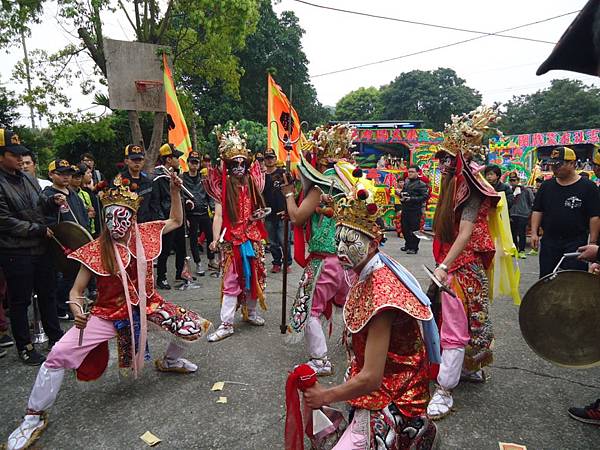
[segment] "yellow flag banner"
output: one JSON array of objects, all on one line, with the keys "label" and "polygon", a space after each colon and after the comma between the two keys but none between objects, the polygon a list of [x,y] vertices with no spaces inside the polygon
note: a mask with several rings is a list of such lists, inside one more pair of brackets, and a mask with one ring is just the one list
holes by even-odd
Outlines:
[{"label": "yellow flag banner", "polygon": [[174,144],[177,149],[184,153],[180,160],[180,164],[183,171],[188,171],[187,160],[188,154],[192,149],[191,140],[184,116],[177,98],[172,74],[167,61],[166,54],[163,53],[164,79],[164,84],[166,100],[168,131],[168,142]]},{"label": "yellow flag banner", "polygon": [[279,161],[286,161],[287,153],[280,139],[286,139],[289,132],[291,141],[296,141],[300,135],[300,138],[297,143],[292,145],[290,156],[292,167],[296,166],[300,160],[300,152],[301,146],[305,139],[300,128],[300,121],[298,115],[281,89],[269,74],[268,77],[268,109],[267,113],[268,139],[268,147],[274,150],[277,156]]},{"label": "yellow flag banner", "polygon": [[496,247],[496,251],[493,264],[488,274],[489,278],[490,292],[490,300],[502,296],[511,296],[515,305],[520,305],[521,301],[521,297],[519,292],[520,276],[520,270],[517,258],[518,252],[513,242],[510,227],[509,213],[506,198],[504,192],[500,192],[501,198],[495,209],[490,210],[489,217],[489,230]]}]

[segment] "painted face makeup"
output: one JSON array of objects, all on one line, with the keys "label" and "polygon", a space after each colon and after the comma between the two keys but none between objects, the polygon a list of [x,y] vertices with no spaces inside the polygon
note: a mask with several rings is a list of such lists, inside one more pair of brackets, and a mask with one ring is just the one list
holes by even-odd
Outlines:
[{"label": "painted face makeup", "polygon": [[246,171],[246,160],[243,158],[235,158],[228,163],[229,171],[231,175],[238,177],[245,175]]},{"label": "painted face makeup", "polygon": [[110,205],[105,210],[105,224],[112,238],[116,240],[124,238],[132,225],[133,219],[133,212],[128,208],[118,205]]},{"label": "painted face makeup", "polygon": [[337,255],[342,266],[346,269],[351,269],[358,266],[366,260],[369,250],[369,246],[371,239],[366,235],[353,229],[343,226],[338,226],[336,229]]},{"label": "painted face makeup", "polygon": [[444,174],[453,174],[456,168],[456,158],[450,155],[446,155],[440,159],[441,173]]}]

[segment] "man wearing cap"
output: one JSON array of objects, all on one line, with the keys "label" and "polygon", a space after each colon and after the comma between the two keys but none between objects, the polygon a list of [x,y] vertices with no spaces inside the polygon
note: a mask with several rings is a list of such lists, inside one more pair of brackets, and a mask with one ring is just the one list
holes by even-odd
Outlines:
[{"label": "man wearing cap", "polygon": [[[47,198],[51,198],[57,195],[63,195],[67,201],[60,205],[51,203],[44,209],[47,227],[62,222],[75,222],[87,230],[89,229],[89,220],[88,211],[79,195],[70,187],[71,179],[76,171],[67,160],[61,159],[57,159],[50,163],[48,169],[50,177],[53,182],[51,186],[47,187],[42,191],[42,195]],[[63,320],[72,320],[73,316],[67,303],[69,292],[75,280],[75,275],[66,276],[64,273],[57,272],[57,310],[59,318]]]},{"label": "man wearing cap", "polygon": [[78,164],[80,165],[73,166],[74,172],[71,178],[70,187],[79,197],[82,201],[87,212],[88,218],[88,225],[87,229],[92,236],[96,236],[96,226],[95,221],[96,211],[94,207],[91,194],[87,191],[83,190],[83,186],[91,181],[91,169],[83,163]]},{"label": "man wearing cap", "polygon": [[90,188],[94,188],[100,181],[104,180],[104,176],[102,174],[99,170],[95,168],[95,158],[92,153],[87,152],[82,154],[80,158],[80,162],[86,164],[90,168],[91,172],[91,179],[88,185]]},{"label": "man wearing cap", "polygon": [[145,161],[145,153],[142,146],[129,144],[125,147],[124,154],[125,158],[124,160],[126,167],[120,174],[122,179],[130,179],[130,190],[143,198],[137,213],[137,223],[144,223],[154,220],[153,211],[151,204],[153,181],[142,171]]},{"label": "man wearing cap", "polygon": [[54,275],[49,258],[45,257],[47,240],[52,234],[45,224],[43,212],[41,208],[46,203],[61,203],[65,201],[64,196],[58,195],[52,198],[40,197],[40,188],[34,177],[19,170],[23,155],[29,150],[21,145],[18,136],[10,131],[0,128],[0,267],[5,275],[9,296],[11,328],[19,358],[27,365],[40,365],[45,359],[32,345],[29,328],[28,310],[33,290],[37,291],[42,323],[51,344],[62,338],[62,331],[56,314],[55,283]]},{"label": "man wearing cap", "polygon": [[[207,243],[213,242],[212,226],[212,222],[209,216],[209,208],[214,211],[214,201],[208,195],[203,185],[201,176],[199,171],[200,165],[200,154],[196,151],[191,151],[188,156],[187,162],[190,170],[182,175],[184,185],[194,196],[193,200],[186,200],[187,218],[189,222],[189,230],[190,248],[196,267],[196,273],[201,276],[206,274],[201,262],[198,241],[198,237],[200,233],[204,233]],[[207,247],[208,268],[218,269],[214,259],[214,253]]]},{"label": "man wearing cap", "polygon": [[28,173],[38,180],[39,186],[43,189],[53,183],[49,180],[43,179],[37,177],[37,157],[33,152],[28,150],[25,154],[22,155],[22,170]]},{"label": "man wearing cap", "polygon": [[529,220],[529,218],[534,200],[534,196],[530,188],[519,183],[519,176],[517,172],[511,172],[509,175],[509,181],[513,197],[513,204],[509,211],[510,223],[513,241],[517,248],[519,258],[524,259],[527,257],[525,252],[526,242],[526,230]]},{"label": "man wearing cap", "polygon": [[[172,144],[168,143],[161,146],[159,150],[159,157],[155,171],[156,176],[153,181],[151,200],[151,206],[154,212],[154,220],[165,220],[169,219],[171,205],[170,184],[169,178],[162,175],[168,172],[177,171],[179,168],[179,158],[184,154]],[[176,255],[176,280],[182,280],[181,275],[184,267],[186,254],[185,243],[185,230],[183,225],[173,231],[162,235],[162,248],[161,253],[157,260],[157,279],[156,284],[159,289],[171,289],[166,277],[167,269],[167,261],[171,251],[174,246]]]},{"label": "man wearing cap", "polygon": [[[600,199],[596,185],[578,175],[575,169],[576,157],[574,150],[568,147],[558,147],[552,151],[550,158],[545,162],[551,166],[555,178],[544,182],[537,193],[534,203],[531,224],[531,241],[533,249],[539,248],[540,278],[552,272],[565,253],[576,252],[578,248],[585,245],[589,242],[596,243],[600,226]],[[562,264],[562,269],[587,270],[587,264],[574,259],[566,259]],[[543,227],[543,236],[540,240],[539,231]]]},{"label": "man wearing cap", "polygon": [[[284,225],[283,216],[286,210],[285,205],[285,199],[280,189],[283,184],[283,177],[285,170],[277,167],[277,157],[273,149],[268,149],[265,153],[265,164],[266,168],[265,179],[265,186],[263,195],[266,205],[271,208],[271,214],[266,217],[265,224],[268,236],[270,247],[270,252],[273,259],[271,272],[276,273],[281,272],[284,229]],[[288,239],[288,272],[292,262],[292,256]]]}]

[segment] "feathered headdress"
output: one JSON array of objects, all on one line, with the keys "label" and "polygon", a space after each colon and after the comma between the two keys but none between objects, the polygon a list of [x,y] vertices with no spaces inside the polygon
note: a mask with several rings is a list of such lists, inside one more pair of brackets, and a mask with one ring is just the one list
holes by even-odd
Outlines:
[{"label": "feathered headdress", "polygon": [[114,187],[101,190],[98,195],[101,202],[104,208],[113,205],[120,205],[128,208],[135,212],[138,210],[142,199],[138,194],[130,190],[130,179],[122,178],[120,174],[114,179],[113,183]]},{"label": "feathered headdress", "polygon": [[312,150],[316,153],[316,161],[326,164],[338,161],[344,159],[349,161],[353,160],[351,150],[356,146],[352,143],[353,137],[353,132],[355,128],[347,124],[335,124],[337,125],[319,127],[311,133],[310,143],[312,144]]},{"label": "feathered headdress", "polygon": [[246,141],[247,137],[245,134],[241,134],[234,125],[230,126],[227,130],[223,131],[221,125],[216,125],[213,130],[219,142],[219,146],[218,149],[222,160],[229,160],[240,157],[245,159],[249,159],[249,151],[246,146]]},{"label": "feathered headdress", "polygon": [[451,123],[445,125],[444,135],[444,139],[436,155],[438,158],[440,153],[445,152],[455,157],[461,152],[467,161],[475,158],[479,158],[484,159],[488,151],[487,147],[482,144],[484,133],[489,130],[494,130],[502,138],[502,133],[497,129],[488,125],[492,124],[496,124],[500,119],[496,108],[485,106],[479,106],[477,109],[459,116],[451,115]]}]

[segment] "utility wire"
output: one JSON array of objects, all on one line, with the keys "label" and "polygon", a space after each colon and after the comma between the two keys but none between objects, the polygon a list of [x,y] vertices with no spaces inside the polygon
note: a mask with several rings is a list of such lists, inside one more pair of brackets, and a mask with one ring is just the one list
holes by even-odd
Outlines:
[{"label": "utility wire", "polygon": [[[554,45],[555,42],[513,35],[505,35],[456,27],[429,23],[418,21],[391,17],[378,15],[357,11],[355,11],[321,5],[302,0],[292,0],[296,2],[318,8],[349,14],[356,15],[385,20],[405,23],[441,29],[464,32],[469,33],[488,36],[492,36],[505,38],[522,40],[541,43],[550,44]],[[570,14],[577,12],[580,10],[569,13]]]},{"label": "utility wire", "polygon": [[314,75],[310,78],[315,78],[335,74],[370,66],[401,59],[451,47],[492,36],[497,36],[498,34],[535,25],[553,20],[577,13],[579,10],[566,13],[548,18],[509,28],[492,33],[486,34],[463,40],[426,49],[414,52],[391,58],[385,59],[337,70]]}]

